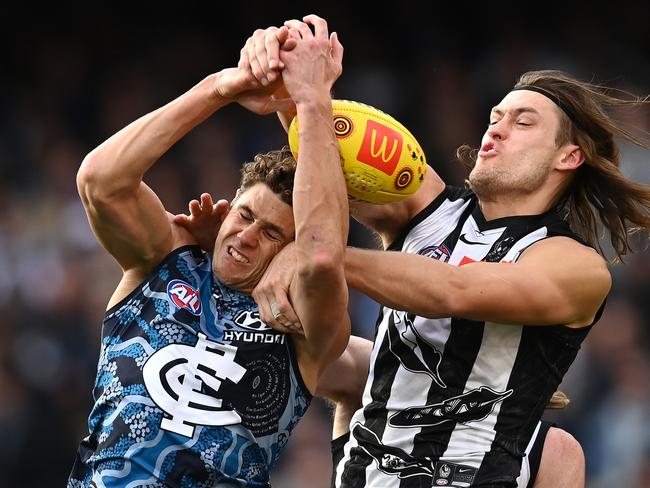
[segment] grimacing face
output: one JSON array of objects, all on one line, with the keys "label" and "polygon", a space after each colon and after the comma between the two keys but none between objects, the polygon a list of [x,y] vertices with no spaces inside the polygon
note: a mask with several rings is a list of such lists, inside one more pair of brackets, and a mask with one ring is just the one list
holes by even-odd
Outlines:
[{"label": "grimacing face", "polygon": [[553,102],[543,95],[529,90],[519,90],[508,93],[503,99],[491,112],[489,126],[483,137],[475,166],[469,176],[470,187],[483,200],[491,200],[495,197],[506,194],[517,195],[527,195],[539,189],[545,182],[552,171],[560,152],[555,142],[560,123],[560,110]]},{"label": "grimacing face", "polygon": [[286,244],[294,239],[295,229],[292,207],[286,203],[265,184],[258,183],[239,194],[231,204],[231,208],[220,228],[215,245],[213,257],[213,271],[224,284],[234,289],[249,293],[253,290],[263,275],[272,259]]}]

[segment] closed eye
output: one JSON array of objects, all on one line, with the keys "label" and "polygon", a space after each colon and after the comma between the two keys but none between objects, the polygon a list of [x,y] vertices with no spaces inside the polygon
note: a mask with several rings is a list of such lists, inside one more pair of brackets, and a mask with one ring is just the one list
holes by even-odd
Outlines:
[{"label": "closed eye", "polygon": [[276,232],[272,230],[266,230],[265,229],[264,234],[271,240],[275,242],[280,242],[282,241],[282,237]]},{"label": "closed eye", "polygon": [[239,213],[241,219],[249,223],[254,221],[254,219],[252,215],[248,212],[242,209]]}]

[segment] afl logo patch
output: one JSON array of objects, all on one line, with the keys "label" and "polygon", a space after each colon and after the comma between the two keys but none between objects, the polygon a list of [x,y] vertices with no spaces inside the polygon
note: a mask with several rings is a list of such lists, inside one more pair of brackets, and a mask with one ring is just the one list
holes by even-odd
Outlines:
[{"label": "afl logo patch", "polygon": [[169,297],[178,308],[185,309],[194,315],[199,316],[201,313],[201,304],[199,292],[187,283],[181,280],[176,279],[169,282],[167,286],[167,293]]},{"label": "afl logo patch", "polygon": [[436,259],[443,262],[447,262],[449,259],[451,254],[449,250],[446,245],[442,244],[438,246],[437,245],[427,246],[419,250],[417,254]]}]

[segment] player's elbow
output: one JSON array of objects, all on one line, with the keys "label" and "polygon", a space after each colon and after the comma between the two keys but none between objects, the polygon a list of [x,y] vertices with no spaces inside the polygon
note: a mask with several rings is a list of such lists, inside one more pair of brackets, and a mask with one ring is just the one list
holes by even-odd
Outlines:
[{"label": "player's elbow", "polygon": [[83,159],[76,176],[76,181],[78,192],[84,204],[88,204],[97,198],[98,191],[101,187],[101,178],[99,178],[99,173],[96,162],[92,159],[92,152]]},{"label": "player's elbow", "polygon": [[103,158],[94,151],[86,156],[82,162],[77,172],[76,179],[77,188],[82,201],[85,205],[102,206],[108,204],[113,200],[125,197],[125,191],[137,190],[137,185],[133,186],[124,185],[125,180],[118,175],[111,172]]},{"label": "player's elbow", "polygon": [[94,176],[96,172],[96,163],[93,156],[93,151],[85,156],[81,163],[76,176],[77,185],[86,184],[90,182]]},{"label": "player's elbow", "polygon": [[303,255],[302,260],[299,256],[297,271],[301,277],[308,280],[329,281],[335,281],[340,279],[343,275],[343,251],[331,247],[326,249],[320,249]]},{"label": "player's elbow", "polygon": [[76,182],[79,194],[84,201],[92,201],[100,198],[107,187],[105,179],[106,179],[105,172],[102,168],[102,163],[97,156],[95,150],[84,157],[76,176]]}]

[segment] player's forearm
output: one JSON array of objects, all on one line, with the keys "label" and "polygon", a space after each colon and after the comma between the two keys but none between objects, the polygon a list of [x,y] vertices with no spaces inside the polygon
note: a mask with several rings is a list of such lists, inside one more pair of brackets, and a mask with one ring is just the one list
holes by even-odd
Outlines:
[{"label": "player's forearm", "polygon": [[[296,115],[296,108],[294,105],[290,110],[279,112],[277,114],[281,124],[288,134],[290,125],[293,119]],[[291,98],[286,88],[282,85],[283,86],[274,93],[274,98]]]},{"label": "player's forearm", "polygon": [[[292,121],[296,114],[296,109],[294,104],[290,110],[277,111],[276,114],[284,130],[288,133],[290,125]],[[278,89],[273,93],[273,99],[290,99],[291,97],[288,91],[283,83],[282,83]]]},{"label": "player's forearm", "polygon": [[298,162],[294,185],[293,201],[296,230],[296,246],[298,253],[298,268],[320,260],[338,262],[342,259],[347,239],[349,220],[349,213],[346,187],[341,169],[339,147],[335,136],[332,118],[331,98],[322,97],[312,102],[298,105],[299,149]]},{"label": "player's forearm", "polygon": [[181,96],[164,106],[136,120],[115,134],[88,154],[81,165],[77,179],[80,189],[86,188],[107,195],[118,195],[123,192],[136,191],[145,173],[171,146],[222,106],[229,102],[216,96],[213,89],[215,77],[218,73],[207,77]]},{"label": "player's forearm", "polygon": [[455,275],[458,268],[420,256],[397,252],[390,252],[351,248],[347,248],[345,258],[345,272],[348,285],[362,292],[379,303],[396,310],[405,310],[415,314],[432,318],[450,316],[453,312],[453,293],[459,283]]}]

